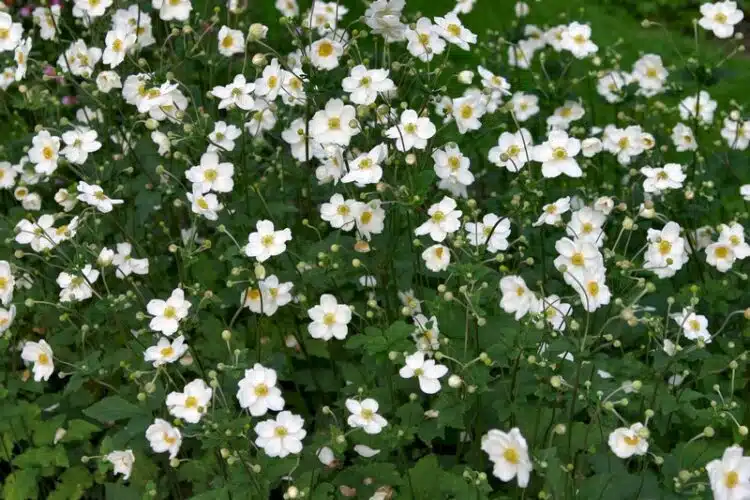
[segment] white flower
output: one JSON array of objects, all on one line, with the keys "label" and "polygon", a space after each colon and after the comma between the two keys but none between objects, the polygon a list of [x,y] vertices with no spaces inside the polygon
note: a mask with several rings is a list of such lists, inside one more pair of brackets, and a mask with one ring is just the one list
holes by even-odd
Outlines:
[{"label": "white flower", "polygon": [[735,254],[731,243],[725,242],[718,242],[710,244],[705,250],[707,263],[713,266],[720,272],[726,272],[730,270],[737,258]]},{"label": "white flower", "polygon": [[8,330],[12,325],[15,317],[16,311],[15,305],[10,305],[9,309],[0,308],[0,334]]},{"label": "white flower", "polygon": [[733,254],[736,258],[741,260],[750,256],[750,246],[745,241],[744,229],[742,225],[736,222],[734,222],[729,225],[723,224],[719,226],[720,233],[719,238],[719,243],[728,243],[731,245]]},{"label": "white flower", "polygon": [[586,270],[580,279],[571,283],[571,285],[579,294],[582,305],[586,311],[592,312],[604,305],[609,304],[612,295],[605,281],[605,273],[603,268],[592,270]]},{"label": "white flower", "polygon": [[61,139],[65,142],[66,146],[60,153],[64,155],[69,162],[76,164],[83,164],[87,160],[89,153],[97,151],[102,147],[102,144],[96,140],[98,135],[96,131],[83,126],[79,126],[70,131],[64,132]]},{"label": "white flower", "polygon": [[50,175],[56,170],[59,157],[60,143],[60,138],[56,136],[52,136],[47,130],[42,130],[34,136],[32,140],[32,147],[28,152],[29,159],[34,165],[35,171],[40,174]]},{"label": "white flower", "polygon": [[245,41],[243,31],[231,29],[227,26],[222,26],[218,33],[218,51],[222,56],[230,57],[235,54],[244,52],[245,46]]},{"label": "white flower", "polygon": [[[281,136],[283,140],[289,144],[292,156],[297,160],[301,162],[306,161],[314,157],[319,157],[324,154],[324,148],[313,139],[307,135],[305,120],[302,118],[297,118],[290,123],[288,128],[282,131]],[[336,147],[333,144],[328,147]]]},{"label": "white flower", "polygon": [[581,144],[579,140],[569,136],[565,131],[559,130],[553,130],[549,132],[547,141],[539,145],[533,147],[532,154],[534,160],[538,162],[542,163],[542,175],[546,178],[555,178],[562,174],[572,177],[582,177],[582,171],[574,157],[581,151]]},{"label": "white flower", "polygon": [[746,201],[750,201],[750,184],[746,184],[741,186],[740,187],[740,194],[743,198]]},{"label": "white flower", "polygon": [[671,137],[677,152],[688,151],[693,151],[697,149],[698,145],[695,139],[692,129],[688,126],[681,122],[676,124],[672,131]]},{"label": "white flower", "polygon": [[275,100],[278,96],[282,88],[284,77],[284,71],[281,67],[277,58],[273,58],[270,64],[265,67],[260,78],[255,81],[255,95],[260,96],[270,102]]},{"label": "white flower", "polygon": [[184,386],[183,392],[172,392],[166,396],[166,404],[170,414],[189,423],[198,423],[207,410],[212,398],[213,390],[201,379],[196,379]]},{"label": "white flower", "polygon": [[145,434],[153,451],[157,453],[169,452],[170,459],[175,458],[180,448],[182,441],[182,436],[180,430],[174,427],[166,421],[157,417],[152,425],[148,427]]},{"label": "white flower", "polygon": [[408,28],[405,35],[407,40],[407,50],[414,56],[424,62],[430,61],[435,55],[440,54],[445,51],[446,43],[438,34],[436,28],[428,18],[422,17],[416,22],[414,30]]},{"label": "white flower", "polygon": [[342,43],[335,39],[329,38],[323,38],[314,42],[308,47],[306,52],[309,56],[311,64],[316,68],[320,70],[330,70],[336,68],[339,64],[339,58],[343,53],[343,47]]},{"label": "white flower", "polygon": [[712,123],[717,106],[717,102],[712,100],[708,92],[701,90],[697,95],[684,98],[679,104],[679,109],[680,115],[683,120],[690,120],[696,118],[702,124]]},{"label": "white flower", "polygon": [[561,215],[568,212],[570,209],[570,197],[565,197],[559,199],[552,203],[544,205],[542,213],[533,225],[535,228],[543,224],[551,225],[555,225],[562,221]]},{"label": "white flower", "polygon": [[218,212],[222,210],[223,206],[218,200],[217,196],[213,193],[204,193],[200,184],[193,184],[192,189],[192,193],[188,192],[186,196],[191,204],[191,208],[192,212],[202,216],[209,220],[214,221],[218,219]]},{"label": "white flower", "polygon": [[601,212],[588,207],[584,207],[572,213],[571,219],[566,228],[566,233],[571,236],[577,238],[593,243],[598,247],[603,246],[604,237],[603,226],[606,221],[606,216]]},{"label": "white flower", "polygon": [[150,320],[149,327],[153,330],[162,333],[167,336],[171,336],[178,330],[180,321],[186,317],[192,304],[184,298],[184,291],[177,287],[166,301],[158,299],[153,299],[147,303],[147,312],[154,317]]},{"label": "white flower", "polygon": [[114,474],[122,474],[124,480],[128,480],[132,471],[132,468],[135,461],[135,457],[131,449],[119,451],[117,450],[109,453],[105,456],[105,460],[113,464],[114,468]]},{"label": "white flower", "polygon": [[265,279],[260,280],[258,284],[259,288],[249,288],[244,292],[242,297],[243,305],[255,313],[263,313],[268,316],[272,316],[277,311],[279,307],[286,305],[292,301],[291,291],[293,287],[293,282],[280,283],[276,275],[271,275]]},{"label": "white flower", "polygon": [[355,208],[356,216],[355,220],[357,231],[366,241],[370,240],[373,234],[381,234],[384,229],[385,212],[381,205],[381,200],[373,200],[367,203],[358,203]]},{"label": "white flower", "polygon": [[0,189],[10,189],[15,185],[15,181],[18,173],[12,167],[11,163],[6,161],[0,161]]},{"label": "white flower", "polygon": [[421,312],[421,301],[417,299],[412,289],[403,291],[398,291],[398,296],[402,306],[408,309],[410,316]]},{"label": "white flower", "polygon": [[[38,25],[40,29],[40,37],[44,40],[50,40],[55,38],[57,31],[56,27],[59,22],[61,7],[60,5],[49,5],[45,6],[40,6],[35,8],[32,13],[34,23]],[[17,32],[20,34],[16,35],[20,38],[22,31],[21,23],[18,23]],[[7,28],[7,24],[1,23],[3,27]]]},{"label": "white flower", "polygon": [[120,199],[112,199],[105,195],[101,187],[92,183],[91,185],[83,181],[79,181],[77,188],[79,194],[77,197],[78,200],[95,207],[99,211],[103,213],[108,213],[112,211],[114,205],[118,205],[124,203],[124,201]]},{"label": "white flower", "polygon": [[597,91],[608,103],[616,103],[621,101],[624,96],[624,89],[632,80],[632,76],[628,73],[621,71],[607,71],[597,80]]},{"label": "white flower", "polygon": [[547,119],[547,123],[548,127],[563,130],[567,130],[572,122],[579,120],[585,115],[585,111],[583,107],[579,102],[573,101],[566,101],[563,106],[556,108],[553,115],[550,115]]},{"label": "white flower", "polygon": [[25,210],[32,211],[39,211],[41,208],[41,196],[37,193],[27,193],[22,199],[22,206]]},{"label": "white flower", "polygon": [[494,214],[487,214],[483,217],[482,222],[473,223],[471,222],[465,224],[464,228],[467,233],[467,239],[470,244],[474,246],[479,246],[486,245],[487,252],[494,253],[505,250],[509,247],[508,238],[511,233],[510,221],[507,217],[501,218]]},{"label": "white flower", "polygon": [[320,144],[337,144],[343,146],[348,146],[352,137],[359,133],[359,127],[356,121],[356,111],[354,107],[350,105],[345,105],[341,99],[330,99],[326,104],[325,108],[316,112],[309,124],[309,132],[311,137]]},{"label": "white flower", "polygon": [[251,415],[255,417],[265,415],[269,410],[276,411],[280,411],[284,409],[285,402],[281,394],[281,390],[276,386],[277,380],[277,375],[275,370],[263,367],[260,363],[256,363],[252,369],[245,370],[243,379],[238,382],[238,390],[236,396],[242,408],[248,409]]},{"label": "white flower", "polygon": [[349,171],[342,177],[341,182],[346,183],[354,182],[359,187],[363,187],[369,184],[376,184],[381,180],[383,172],[381,165],[386,159],[388,155],[388,149],[386,145],[382,143],[374,147],[367,153],[363,153],[353,160],[349,162]]},{"label": "white flower", "polygon": [[598,46],[590,40],[591,34],[591,26],[576,22],[572,22],[565,30],[562,34],[562,39],[560,44],[562,48],[571,52],[577,59],[582,59],[590,55],[595,54],[598,50]]},{"label": "white flower", "polygon": [[112,4],[113,0],[74,0],[73,14],[75,17],[84,18],[87,25],[91,21],[85,18],[95,18],[103,16],[107,8],[109,8]]},{"label": "white flower", "polygon": [[348,331],[347,325],[351,321],[352,313],[351,309],[346,304],[339,304],[334,296],[329,294],[323,294],[320,298],[320,304],[312,307],[308,311],[308,315],[312,322],[307,326],[308,331],[313,338],[320,339],[327,341],[333,338],[340,340],[346,338]]},{"label": "white flower", "polygon": [[650,229],[648,231],[647,237],[649,244],[645,254],[644,269],[652,269],[659,278],[667,278],[673,276],[680,269],[688,259],[685,240],[680,236],[681,228],[676,222],[668,222],[662,230]]},{"label": "white flower", "polygon": [[538,105],[539,98],[533,94],[529,94],[522,92],[516,92],[511,99],[511,104],[513,108],[513,112],[519,122],[524,122],[538,113],[539,113],[540,109]]},{"label": "white flower", "polygon": [[434,394],[440,391],[441,385],[439,379],[448,373],[448,367],[438,364],[432,359],[425,360],[425,353],[418,351],[405,358],[405,365],[400,369],[399,374],[401,377],[406,379],[416,377],[418,378],[420,389],[427,394]]},{"label": "white flower", "polygon": [[724,138],[731,149],[740,150],[746,150],[750,144],[750,121],[741,121],[739,113],[733,111],[730,116],[725,118],[723,122],[723,127],[721,131],[722,138]]},{"label": "white flower", "polygon": [[663,343],[663,345],[662,349],[667,355],[671,357],[675,355],[677,352],[679,348],[680,347],[673,342],[667,339],[665,339]]},{"label": "white flower", "polygon": [[232,164],[227,162],[220,163],[218,154],[214,152],[206,152],[201,157],[199,165],[191,168],[185,172],[186,178],[193,183],[194,192],[197,186],[199,192],[204,193],[211,191],[223,193],[231,192],[234,186],[234,182],[232,178],[234,172],[234,168]]},{"label": "white flower", "polygon": [[648,97],[654,96],[662,91],[665,83],[669,74],[668,70],[664,66],[661,57],[656,54],[645,54],[634,63],[633,68],[632,77],[639,85],[638,94]]},{"label": "white flower", "polygon": [[475,44],[477,41],[477,36],[466,28],[463,25],[455,13],[451,12],[442,17],[435,17],[435,29],[438,34],[448,42],[456,45],[464,50],[470,50],[469,44]]},{"label": "white flower", "polygon": [[164,21],[168,21],[172,20],[179,21],[187,21],[190,15],[192,8],[192,4],[190,0],[152,0],[152,5],[154,9],[159,9],[159,17]]},{"label": "white flower", "polygon": [[438,272],[446,270],[450,263],[450,251],[446,246],[439,244],[434,244],[424,250],[421,255],[426,267],[433,272]]},{"label": "white flower", "polygon": [[220,99],[218,109],[231,109],[233,106],[246,111],[252,110],[255,105],[254,99],[251,95],[255,87],[253,83],[248,83],[242,74],[236,75],[231,83],[225,86],[216,86],[211,91],[212,95]]},{"label": "white flower", "polygon": [[14,59],[17,65],[14,76],[16,81],[20,81],[25,77],[28,66],[28,56],[31,50],[32,44],[32,38],[28,36],[25,40],[17,45],[14,51]]},{"label": "white flower", "polygon": [[626,459],[634,455],[640,456],[646,454],[649,444],[647,439],[641,435],[643,430],[646,430],[641,423],[635,423],[629,427],[624,427],[618,428],[609,434],[608,444],[613,453],[619,458]]},{"label": "white flower", "polygon": [[559,270],[564,266],[565,270],[563,275],[565,280],[569,285],[574,286],[576,281],[581,281],[586,270],[594,271],[604,267],[603,257],[596,246],[591,242],[577,238],[572,240],[564,236],[555,243],[555,248],[559,255],[555,258],[554,263],[555,268]]},{"label": "white flower", "polygon": [[675,314],[672,316],[675,322],[682,328],[684,337],[685,337],[691,340],[701,340],[707,344],[711,342],[711,336],[707,329],[708,325],[708,319],[702,315],[698,315],[693,311],[684,308],[681,313]]},{"label": "white flower", "polygon": [[283,411],[277,415],[276,419],[270,419],[256,424],[254,430],[258,436],[255,441],[256,446],[264,449],[265,453],[270,457],[278,457],[283,458],[291,454],[299,454],[302,450],[302,441],[307,434],[303,427],[305,422],[300,416],[295,415],[288,411]]},{"label": "white flower", "polygon": [[679,189],[683,187],[683,182],[686,178],[681,165],[673,163],[668,163],[662,168],[642,167],[641,172],[646,178],[643,183],[643,188],[646,193],[653,193],[658,194],[670,189]]},{"label": "white flower", "polygon": [[115,29],[108,32],[105,38],[105,49],[103,53],[102,60],[103,64],[107,64],[111,68],[115,68],[124,61],[126,53],[135,43],[137,37],[135,33],[129,32],[124,29]]},{"label": "white flower", "polygon": [[442,179],[450,179],[458,183],[466,186],[471,185],[474,181],[474,176],[469,169],[470,162],[469,158],[462,153],[457,146],[449,144],[443,149],[438,149],[433,152],[432,157],[435,163],[434,170],[438,177]]},{"label": "white flower", "polygon": [[184,336],[180,335],[172,341],[165,337],[161,337],[157,344],[146,349],[144,353],[144,361],[153,363],[154,368],[165,364],[172,363],[180,359],[184,353],[188,350],[188,346],[185,342]]},{"label": "white flower", "polygon": [[515,320],[519,320],[529,312],[538,312],[540,308],[539,300],[536,296],[527,286],[521,276],[504,276],[500,281],[499,287],[502,294],[500,302],[501,308],[507,313],[514,313]]},{"label": "white flower", "polygon": [[233,151],[235,147],[235,139],[241,136],[241,130],[237,127],[233,125],[229,125],[223,121],[217,121],[214,125],[214,129],[208,136],[210,143],[207,148],[207,152],[228,151]]},{"label": "white flower", "polygon": [[363,65],[357,65],[350,70],[349,76],[343,79],[342,84],[343,90],[350,94],[350,98],[351,102],[361,105],[369,105],[374,103],[379,93],[390,92],[396,88],[393,82],[389,77],[389,71],[384,69],[375,69],[369,70]]},{"label": "white flower", "polygon": [[726,448],[721,459],[714,459],[705,466],[709,478],[714,500],[741,500],[750,498],[750,457],[744,457],[742,447],[735,445]]},{"label": "white flower", "polygon": [[122,88],[122,83],[120,77],[116,72],[112,71],[101,71],[97,76],[96,80],[97,88],[100,92],[104,93],[108,93],[112,90]]},{"label": "white flower", "polygon": [[121,279],[131,274],[146,275],[149,271],[149,263],[148,258],[136,259],[131,256],[133,246],[129,243],[118,243],[116,247],[118,251],[111,257],[111,262],[116,268],[116,276]]},{"label": "white flower", "polygon": [[155,129],[150,136],[153,142],[157,145],[158,149],[158,154],[161,156],[165,156],[170,152],[171,148],[171,144],[170,140],[167,135]]},{"label": "white flower", "polygon": [[417,328],[412,333],[412,337],[416,344],[418,350],[425,353],[429,356],[440,348],[440,340],[439,342],[440,332],[438,322],[435,315],[428,319],[424,314],[417,314],[414,318],[414,323]]},{"label": "white flower", "polygon": [[514,133],[504,132],[499,136],[497,146],[492,147],[489,151],[488,156],[488,160],[497,166],[505,168],[514,173],[520,171],[530,159],[533,149],[533,141],[530,133],[526,128],[522,128]]},{"label": "white flower", "polygon": [[250,233],[248,237],[248,243],[245,247],[245,254],[249,257],[254,258],[259,262],[263,262],[274,256],[280,255],[286,251],[286,243],[292,239],[291,229],[287,228],[279,231],[275,230],[273,222],[266,220],[261,220],[256,223],[256,232]]},{"label": "white flower", "polygon": [[365,445],[355,445],[353,448],[356,453],[361,456],[365,458],[370,458],[378,454],[381,450],[371,448]]},{"label": "white flower", "polygon": [[566,327],[566,317],[570,315],[572,308],[570,304],[562,302],[562,299],[556,295],[551,295],[542,299],[541,311],[544,315],[545,321],[550,324],[553,330],[561,332],[565,331]]},{"label": "white flower", "polygon": [[27,362],[34,363],[33,370],[34,376],[34,380],[38,382],[42,380],[47,381],[54,371],[53,352],[51,346],[43,339],[38,342],[28,341],[24,343],[21,355],[22,359]]},{"label": "white flower", "polygon": [[296,17],[299,13],[299,7],[296,0],[276,0],[275,6],[280,12],[283,16],[288,17]]},{"label": "white flower", "polygon": [[507,433],[494,429],[489,430],[481,439],[481,449],[488,454],[489,458],[493,463],[493,475],[504,482],[510,482],[515,476],[519,487],[525,488],[528,484],[533,465],[529,456],[527,443],[517,427]]},{"label": "white flower", "polygon": [[464,134],[468,131],[477,130],[481,128],[480,118],[486,113],[487,108],[483,100],[484,94],[470,94],[453,100],[452,111],[453,117],[460,134]]},{"label": "white flower", "polygon": [[712,31],[716,37],[724,39],[732,36],[734,32],[734,26],[740,22],[744,16],[743,11],[737,7],[736,1],[722,1],[714,3],[705,3],[700,6],[700,10],[702,17],[697,23],[706,30]]},{"label": "white flower", "polygon": [[30,244],[31,248],[36,252],[41,252],[53,248],[56,244],[52,237],[53,225],[55,221],[53,215],[46,214],[39,217],[35,224],[25,219],[20,220],[15,227],[16,232],[15,241],[20,244]]},{"label": "white flower", "polygon": [[58,57],[57,64],[61,68],[63,72],[68,73],[85,78],[89,78],[94,72],[94,68],[101,58],[102,54],[102,50],[96,47],[89,48],[81,38],[70,44],[68,49]]},{"label": "white flower", "polygon": [[530,13],[530,9],[527,3],[518,0],[514,6],[514,13],[517,18],[525,17]]},{"label": "white flower", "polygon": [[399,124],[387,129],[386,136],[396,141],[396,146],[397,150],[403,152],[411,150],[412,148],[421,149],[425,149],[427,145],[427,141],[434,136],[437,130],[434,124],[426,117],[418,117],[416,110],[408,109],[402,112]]},{"label": "white flower", "polygon": [[327,221],[334,228],[339,228],[345,231],[352,230],[355,226],[356,221],[355,219],[358,214],[358,202],[355,200],[345,200],[342,195],[337,193],[332,196],[328,203],[322,204],[320,211],[322,220]]},{"label": "white flower", "polygon": [[405,4],[405,0],[377,0],[369,4],[364,14],[364,21],[371,29],[373,34],[380,35],[383,37],[386,43],[398,42],[404,39],[407,26],[400,21],[401,14]]},{"label": "white flower", "polygon": [[434,241],[439,243],[444,241],[448,234],[451,234],[457,231],[461,225],[460,219],[462,215],[462,210],[456,210],[457,204],[451,197],[444,197],[440,202],[431,206],[428,210],[429,219],[421,225],[415,229],[415,235],[420,236],[429,234]]},{"label": "white flower", "polygon": [[8,261],[2,260],[0,263],[0,303],[6,306],[12,301],[15,284],[15,281],[13,276],[11,267]]},{"label": "white flower", "polygon": [[379,434],[383,427],[387,426],[387,420],[377,413],[379,406],[376,400],[368,398],[361,401],[351,399],[347,399],[345,403],[346,407],[351,414],[347,420],[348,424],[352,427],[361,428],[368,434]]},{"label": "white flower", "polygon": [[0,53],[7,51],[13,51],[20,41],[23,35],[23,26],[19,23],[14,23],[12,17],[6,12],[0,12],[0,34],[4,35],[0,37]]},{"label": "white flower", "polygon": [[59,294],[60,302],[79,302],[90,298],[93,294],[91,286],[98,279],[100,272],[90,265],[86,265],[80,272],[73,274],[62,272],[58,275],[56,282],[60,286],[61,290]]}]

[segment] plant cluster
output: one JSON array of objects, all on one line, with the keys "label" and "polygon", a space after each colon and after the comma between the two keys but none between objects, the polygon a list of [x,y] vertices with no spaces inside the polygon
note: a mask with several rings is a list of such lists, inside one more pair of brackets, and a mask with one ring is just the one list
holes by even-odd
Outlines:
[{"label": "plant cluster", "polygon": [[[693,15],[701,31],[693,55],[656,47],[627,62],[613,46],[598,46],[595,28],[582,17],[549,27],[526,22],[545,3],[504,5],[512,22],[478,37],[460,16],[489,6],[461,0],[446,14],[431,16],[407,10],[404,0],[375,0],[362,8],[343,2],[277,0],[278,23],[253,23],[242,0],[219,4],[196,0],[77,0],[0,10],[0,96],[5,121],[14,127],[0,148],[3,247],[0,264],[0,471],[3,498],[398,499],[603,498],[750,498],[750,457],[746,457],[750,296],[747,291],[750,116],[739,100],[716,102],[709,92],[714,73],[744,48],[734,30],[743,17],[735,2],[704,3]],[[726,58],[709,61],[699,48],[720,42]]]}]

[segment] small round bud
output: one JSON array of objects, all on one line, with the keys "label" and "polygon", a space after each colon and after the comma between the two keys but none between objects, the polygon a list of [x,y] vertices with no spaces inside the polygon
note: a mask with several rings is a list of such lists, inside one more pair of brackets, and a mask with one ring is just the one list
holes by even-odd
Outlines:
[{"label": "small round bud", "polygon": [[454,374],[449,377],[448,381],[448,385],[452,388],[456,389],[458,388],[462,385],[463,381],[460,376]]},{"label": "small round bud", "polygon": [[223,330],[225,331],[222,331],[221,336],[223,340],[228,342],[231,338],[232,336],[231,331],[227,330]]}]

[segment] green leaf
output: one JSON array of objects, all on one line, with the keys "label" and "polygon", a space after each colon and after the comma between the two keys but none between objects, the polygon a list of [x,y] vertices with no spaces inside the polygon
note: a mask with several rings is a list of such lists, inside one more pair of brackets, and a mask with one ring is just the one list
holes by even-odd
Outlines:
[{"label": "green leaf", "polygon": [[67,467],[69,463],[65,449],[60,445],[53,447],[42,447],[29,449],[14,459],[13,464],[17,467],[24,469],[29,468],[63,467]]},{"label": "green leaf", "polygon": [[34,500],[38,498],[37,477],[36,471],[32,469],[16,470],[7,477],[3,486],[3,498],[6,500]]},{"label": "green leaf", "polygon": [[61,441],[65,442],[82,441],[88,440],[92,434],[101,430],[99,427],[82,419],[74,419],[69,422],[66,434]]},{"label": "green leaf", "polygon": [[87,416],[100,422],[107,423],[127,419],[144,414],[145,410],[127,401],[119,396],[110,396],[94,404],[82,412]]}]

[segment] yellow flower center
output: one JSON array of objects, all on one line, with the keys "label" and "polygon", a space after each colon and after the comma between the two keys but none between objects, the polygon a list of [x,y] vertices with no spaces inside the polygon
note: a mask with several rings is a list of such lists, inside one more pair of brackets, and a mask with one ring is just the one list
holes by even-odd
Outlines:
[{"label": "yellow flower center", "polygon": [[340,118],[336,117],[332,117],[334,118],[329,118],[328,123],[328,125],[329,129],[334,130],[339,130],[341,127],[341,123]]},{"label": "yellow flower center", "polygon": [[732,489],[736,487],[740,482],[738,473],[735,471],[729,471],[725,476],[725,484],[727,488]]},{"label": "yellow flower center", "polygon": [[227,48],[227,49],[232,47],[234,42],[233,41],[233,37],[230,35],[226,35],[223,39],[221,43],[223,48]]},{"label": "yellow flower center", "polygon": [[468,119],[472,117],[473,115],[473,108],[469,105],[463,105],[461,108],[460,113],[462,118],[464,119]]},{"label": "yellow flower center", "polygon": [[49,359],[48,355],[44,353],[40,353],[38,356],[37,361],[39,364],[44,365],[48,364],[49,363]]},{"label": "yellow flower center", "polygon": [[425,46],[429,43],[430,38],[428,34],[424,33],[419,33],[418,38],[419,43]]},{"label": "yellow flower center", "polygon": [[270,235],[266,235],[261,238],[261,242],[264,247],[269,247],[273,245],[274,243],[274,236],[269,234]]},{"label": "yellow flower center", "polygon": [[714,251],[715,256],[720,259],[724,259],[728,257],[729,252],[728,248],[723,246],[718,246]]},{"label": "yellow flower center", "polygon": [[288,435],[288,431],[285,427],[281,426],[277,426],[274,431],[274,433],[277,437],[282,438]]},{"label": "yellow flower center", "polygon": [[440,222],[444,220],[445,218],[445,214],[441,211],[436,211],[432,216],[432,220],[435,222]]},{"label": "yellow flower center", "polygon": [[650,67],[646,70],[646,76],[650,78],[656,78],[658,75],[656,68]]},{"label": "yellow flower center", "polygon": [[503,458],[508,462],[515,465],[519,463],[520,459],[519,454],[516,449],[512,448],[507,448],[503,453]]},{"label": "yellow flower center", "polygon": [[360,81],[360,86],[365,87],[369,87],[372,81],[370,77],[364,76]]},{"label": "yellow flower center", "polygon": [[441,246],[440,246],[436,248],[434,252],[437,258],[442,259],[444,252],[444,248]]},{"label": "yellow flower center", "polygon": [[120,52],[122,49],[123,44],[121,40],[120,39],[116,39],[113,43],[112,47],[115,52]]},{"label": "yellow flower center", "polygon": [[405,125],[404,130],[405,130],[407,134],[415,134],[417,130],[417,126],[415,124],[411,123]]},{"label": "yellow flower center", "polygon": [[668,179],[668,175],[665,171],[661,170],[663,171],[659,171],[656,176],[658,180],[666,180]]},{"label": "yellow flower center", "polygon": [[576,266],[583,266],[585,261],[583,254],[579,252],[575,252],[571,258],[571,263]]},{"label": "yellow flower center", "polygon": [[174,349],[170,346],[169,346],[162,348],[160,351],[161,356],[165,357],[169,357],[173,355],[174,353]]},{"label": "yellow flower center", "polygon": [[246,299],[248,300],[255,301],[259,299],[261,294],[259,290],[257,289],[248,289],[246,292]]},{"label": "yellow flower center", "polygon": [[582,232],[587,234],[592,232],[593,230],[593,226],[591,223],[587,222],[588,223],[584,223],[582,227]]},{"label": "yellow flower center", "polygon": [[4,277],[0,277],[0,290],[5,290],[8,284],[8,279]]},{"label": "yellow flower center", "polygon": [[267,83],[268,87],[272,89],[276,87],[278,83],[278,77],[274,75],[273,75],[268,78],[268,82]]},{"label": "yellow flower center", "polygon": [[176,310],[175,308],[171,306],[167,306],[164,310],[163,315],[165,318],[172,319],[176,317]]},{"label": "yellow flower center", "polygon": [[361,417],[366,420],[370,420],[373,418],[374,414],[373,410],[367,409],[363,409],[361,412]]},{"label": "yellow flower center", "polygon": [[8,38],[9,38],[9,30],[4,28],[0,28],[0,39],[4,40]]},{"label": "yellow flower center", "polygon": [[349,214],[350,210],[348,206],[344,204],[337,206],[337,213],[340,215],[345,216]]},{"label": "yellow flower center", "polygon": [[627,137],[623,137],[619,139],[617,143],[619,148],[622,149],[624,149],[628,147],[629,145],[629,140]]},{"label": "yellow flower center", "polygon": [[451,35],[455,37],[459,37],[461,33],[461,28],[459,25],[455,24],[449,24],[446,29],[447,32]]},{"label": "yellow flower center", "polygon": [[587,40],[584,35],[580,34],[578,34],[574,36],[573,39],[577,44],[582,44],[586,43]]},{"label": "yellow flower center", "polygon": [[672,245],[669,241],[663,240],[659,243],[658,247],[660,255],[667,255],[671,252],[672,246]]},{"label": "yellow flower center", "polygon": [[257,385],[254,389],[254,394],[258,397],[264,397],[268,395],[269,391],[269,389],[267,385],[261,383]]},{"label": "yellow flower center", "polygon": [[420,377],[424,374],[424,370],[422,368],[418,368],[414,370],[414,374],[418,377]]},{"label": "yellow flower center", "polygon": [[516,289],[516,295],[519,297],[523,296],[525,293],[525,288],[520,286],[519,285]]},{"label": "yellow flower center", "polygon": [[45,160],[51,160],[54,156],[54,152],[53,148],[49,146],[45,146],[42,150],[42,156],[43,156]]},{"label": "yellow flower center", "polygon": [[512,157],[516,157],[520,152],[520,147],[514,144],[509,147],[506,151],[507,156]]},{"label": "yellow flower center", "polygon": [[624,439],[623,440],[627,445],[631,446],[635,446],[639,443],[640,439],[638,436],[632,436],[634,437],[626,436],[622,438]]},{"label": "yellow flower center", "polygon": [[448,164],[451,170],[455,172],[456,171],[460,168],[460,162],[459,158],[455,156],[451,156],[448,160]]},{"label": "yellow flower center", "polygon": [[175,437],[171,437],[168,433],[164,432],[162,438],[163,436],[163,440],[169,445],[172,445],[176,443],[177,439]]},{"label": "yellow flower center", "polygon": [[214,169],[209,169],[204,172],[204,180],[209,181],[213,181],[217,179],[218,175],[217,171]]},{"label": "yellow flower center", "polygon": [[723,13],[719,12],[714,15],[714,20],[718,23],[723,24],[727,22],[727,16]]},{"label": "yellow flower center", "polygon": [[359,165],[360,169],[370,169],[373,165],[372,159],[366,158],[361,161]]},{"label": "yellow flower center", "polygon": [[594,281],[588,283],[587,288],[588,291],[590,295],[594,297],[598,295],[600,288],[598,283]]},{"label": "yellow flower center", "polygon": [[104,191],[97,191],[94,195],[95,198],[100,201],[103,201],[107,199],[106,195],[102,192]]},{"label": "yellow flower center", "polygon": [[560,112],[560,116],[564,117],[562,118],[567,118],[571,116],[572,114],[572,109],[567,107],[563,107]]},{"label": "yellow flower center", "polygon": [[372,218],[373,217],[372,212],[367,211],[362,213],[360,217],[360,221],[364,224],[368,224],[371,222]]},{"label": "yellow flower center", "polygon": [[201,197],[197,199],[196,203],[200,209],[207,210],[209,207],[208,202],[202,197]]},{"label": "yellow flower center", "polygon": [[693,319],[688,322],[688,323],[691,329],[695,331],[699,331],[701,329],[700,324],[697,320]]},{"label": "yellow flower center", "polygon": [[738,245],[742,242],[741,241],[740,237],[736,235],[732,235],[729,239],[732,245]]},{"label": "yellow flower center", "polygon": [[321,57],[328,57],[332,55],[334,51],[333,45],[329,42],[327,41],[323,41],[318,47],[318,55]]},{"label": "yellow flower center", "polygon": [[185,401],[184,406],[187,408],[196,408],[198,405],[198,401],[196,397],[192,396],[188,396]]},{"label": "yellow flower center", "polygon": [[567,152],[564,148],[560,147],[558,147],[554,149],[552,153],[553,159],[560,160],[567,158]]},{"label": "yellow flower center", "polygon": [[335,324],[335,315],[332,313],[326,313],[323,318],[323,323],[327,326],[331,326]]}]

